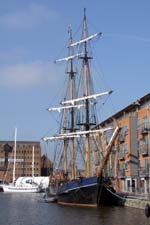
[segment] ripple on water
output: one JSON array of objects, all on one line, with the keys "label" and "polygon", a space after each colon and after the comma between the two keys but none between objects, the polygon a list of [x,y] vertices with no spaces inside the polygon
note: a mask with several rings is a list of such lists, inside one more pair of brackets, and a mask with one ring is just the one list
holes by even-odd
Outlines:
[{"label": "ripple on water", "polygon": [[42,201],[42,194],[29,193],[27,194],[12,194],[0,193],[0,224],[11,225],[146,225],[150,224],[150,219],[145,217],[144,210],[137,209],[131,208],[107,207],[97,208],[98,209],[92,208],[68,207],[60,206],[56,204],[52,203],[46,203]]}]

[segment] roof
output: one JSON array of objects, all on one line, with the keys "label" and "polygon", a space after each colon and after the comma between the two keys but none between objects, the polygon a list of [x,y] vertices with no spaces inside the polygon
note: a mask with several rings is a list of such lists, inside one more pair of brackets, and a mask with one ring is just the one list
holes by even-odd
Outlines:
[{"label": "roof", "polygon": [[145,103],[146,102],[150,100],[150,93],[149,93],[144,96],[138,99],[126,107],[124,108],[120,111],[110,117],[103,121],[99,124],[97,125],[99,126],[103,126],[107,123],[109,123],[113,122],[114,119],[116,119],[120,118],[123,114],[131,112],[133,110],[135,110],[135,108],[139,107]]},{"label": "roof", "polygon": [[[30,145],[28,144],[32,145],[37,144],[35,145],[40,145],[40,142],[38,141],[17,141],[17,144],[21,144]],[[7,144],[5,143],[9,144],[13,144],[14,142],[14,140],[2,140],[1,139],[0,144]]]}]

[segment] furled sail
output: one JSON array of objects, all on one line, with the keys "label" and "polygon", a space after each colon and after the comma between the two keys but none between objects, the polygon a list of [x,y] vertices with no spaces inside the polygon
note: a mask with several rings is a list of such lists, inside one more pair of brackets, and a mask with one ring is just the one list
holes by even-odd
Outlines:
[{"label": "furled sail", "polygon": [[82,44],[91,40],[94,38],[97,38],[95,37],[99,36],[103,34],[100,32],[98,33],[97,33],[88,37],[85,38],[81,40],[74,43],[70,44],[70,47],[72,47]]}]

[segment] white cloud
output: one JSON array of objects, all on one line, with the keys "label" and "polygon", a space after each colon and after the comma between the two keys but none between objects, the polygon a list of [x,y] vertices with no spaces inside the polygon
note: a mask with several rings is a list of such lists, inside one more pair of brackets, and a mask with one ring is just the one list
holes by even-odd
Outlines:
[{"label": "white cloud", "polygon": [[54,67],[55,65],[51,64],[53,63],[33,62],[35,63],[25,64],[18,64],[0,68],[0,86],[6,88],[29,88],[37,86],[38,87],[42,85],[43,86],[47,85],[47,83],[51,89],[55,88],[57,84],[57,79],[59,79],[59,76],[56,76],[56,73]]},{"label": "white cloud", "polygon": [[19,11],[9,14],[7,14],[0,16],[0,24],[12,28],[30,28],[37,25],[37,24],[41,24],[47,22],[47,21],[57,19],[58,15],[56,12],[52,11],[46,6],[45,5],[32,3],[28,8],[21,10],[23,11]]}]

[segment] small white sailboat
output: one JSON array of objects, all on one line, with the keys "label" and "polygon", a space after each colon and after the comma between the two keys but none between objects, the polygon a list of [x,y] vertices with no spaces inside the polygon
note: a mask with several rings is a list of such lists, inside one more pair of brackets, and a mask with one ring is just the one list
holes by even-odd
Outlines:
[{"label": "small white sailboat", "polygon": [[[15,133],[14,150],[14,155],[13,172],[13,182],[9,184],[1,184],[0,186],[3,191],[3,192],[22,193],[36,193],[40,191],[39,185],[35,182],[34,181],[34,160],[32,160],[32,177],[19,177],[16,181],[16,174],[15,176],[16,166],[16,144],[17,130],[15,127]],[[34,152],[34,145],[33,147],[33,152]],[[34,153],[33,153],[33,157],[34,157]]]},{"label": "small white sailboat", "polygon": [[23,185],[18,185],[11,183],[13,184],[5,185],[6,184],[2,185],[1,186],[3,190],[3,192],[16,193],[37,193],[39,192],[39,188],[36,184],[35,186],[31,185],[27,186],[28,185],[22,186]]}]

